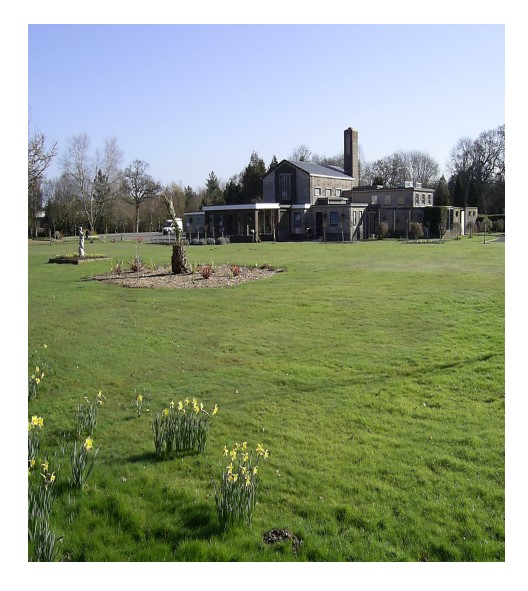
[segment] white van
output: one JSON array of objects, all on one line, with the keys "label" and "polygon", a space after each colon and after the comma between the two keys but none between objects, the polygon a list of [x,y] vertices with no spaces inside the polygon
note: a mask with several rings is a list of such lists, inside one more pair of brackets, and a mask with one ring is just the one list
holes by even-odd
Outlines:
[{"label": "white van", "polygon": [[[174,234],[175,230],[172,219],[169,219],[164,222],[164,225],[162,229],[162,233],[163,235],[167,235]],[[184,231],[183,230],[183,223],[181,218],[176,218],[176,222],[180,232]]]}]

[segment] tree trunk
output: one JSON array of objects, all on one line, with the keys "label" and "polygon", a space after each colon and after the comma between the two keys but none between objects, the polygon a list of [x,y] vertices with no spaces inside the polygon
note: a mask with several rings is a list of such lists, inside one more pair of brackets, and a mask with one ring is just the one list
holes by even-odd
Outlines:
[{"label": "tree trunk", "polygon": [[171,261],[172,271],[173,274],[184,274],[188,272],[188,265],[185,250],[183,245],[180,240],[173,245]]}]

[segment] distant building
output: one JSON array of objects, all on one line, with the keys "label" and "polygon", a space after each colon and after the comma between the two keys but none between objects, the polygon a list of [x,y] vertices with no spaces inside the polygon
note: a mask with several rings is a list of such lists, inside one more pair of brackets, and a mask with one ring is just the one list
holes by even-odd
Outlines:
[{"label": "distant building", "polygon": [[[390,236],[406,236],[412,221],[423,224],[426,233],[444,234],[456,232],[463,235],[470,222],[476,222],[477,208],[447,207],[445,216],[440,216],[439,209],[434,207],[434,190],[408,182],[398,188],[372,187],[359,187],[359,157],[358,132],[350,127],[344,131],[344,168],[301,161],[283,160],[263,177],[263,202],[234,205],[203,206],[201,212],[204,216],[203,224],[208,236],[229,236],[233,242],[260,240],[303,240],[316,239],[353,241],[379,236],[382,223],[386,224]],[[185,220],[198,216],[195,212],[185,214]]]}]

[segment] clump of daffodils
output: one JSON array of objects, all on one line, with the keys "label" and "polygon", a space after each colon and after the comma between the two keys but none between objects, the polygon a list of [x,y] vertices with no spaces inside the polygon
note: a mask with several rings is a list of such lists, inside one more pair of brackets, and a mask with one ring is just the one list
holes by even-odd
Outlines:
[{"label": "clump of daffodils", "polygon": [[135,407],[135,411],[138,417],[140,417],[143,411],[144,407],[146,412],[150,412],[149,404],[152,400],[151,395],[144,389],[140,392],[134,391],[135,397],[133,404]]},{"label": "clump of daffodils", "polygon": [[84,441],[74,441],[71,456],[72,479],[71,482],[74,488],[81,489],[92,471],[99,448],[92,452],[93,444],[93,439],[89,436]]},{"label": "clump of daffodils", "polygon": [[187,397],[184,401],[180,400],[177,404],[173,401],[165,408],[154,416],[153,423],[154,442],[156,450],[158,456],[170,455],[176,453],[196,451],[202,453],[205,449],[211,418],[217,414],[219,408],[216,404],[209,411],[205,410],[203,403],[194,398],[190,401]]},{"label": "clump of daffodils", "polygon": [[[38,390],[42,383],[42,382],[51,370],[51,366],[43,361],[40,351],[36,350],[30,355],[30,375],[28,381],[28,400],[32,400],[36,398]],[[42,348],[47,349],[47,345],[45,343]]]},{"label": "clump of daffodils", "polygon": [[86,404],[82,403],[78,405],[75,416],[76,420],[76,432],[77,438],[84,434],[92,437],[96,426],[99,407],[103,405],[106,400],[106,398],[100,389],[95,399],[91,402],[85,395],[84,399]]},{"label": "clump of daffodils", "polygon": [[254,452],[248,449],[247,442],[237,443],[230,450],[225,445],[222,452],[228,463],[223,471],[220,487],[214,483],[216,507],[219,520],[222,528],[226,529],[233,524],[245,522],[251,524],[253,512],[256,504],[259,487],[259,461],[268,459],[270,452],[259,443]]}]

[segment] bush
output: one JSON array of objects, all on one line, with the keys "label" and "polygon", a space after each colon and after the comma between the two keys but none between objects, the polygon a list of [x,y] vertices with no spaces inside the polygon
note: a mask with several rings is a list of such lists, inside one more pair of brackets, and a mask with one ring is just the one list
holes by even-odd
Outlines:
[{"label": "bush", "polygon": [[216,240],[216,245],[223,245],[228,244],[230,243],[229,238],[225,237],[218,237]]},{"label": "bush", "polygon": [[215,245],[216,242],[214,238],[206,238],[208,239],[204,239],[206,240],[206,244],[209,245]]},{"label": "bush", "polygon": [[200,239],[197,238],[193,238],[190,243],[191,245],[196,246],[201,244]]},{"label": "bush", "polygon": [[423,228],[421,223],[415,222],[411,222],[409,230],[410,236],[417,240],[423,237]]},{"label": "bush", "polygon": [[388,223],[382,221],[379,225],[379,239],[381,239],[386,238],[389,234],[389,227]]}]

